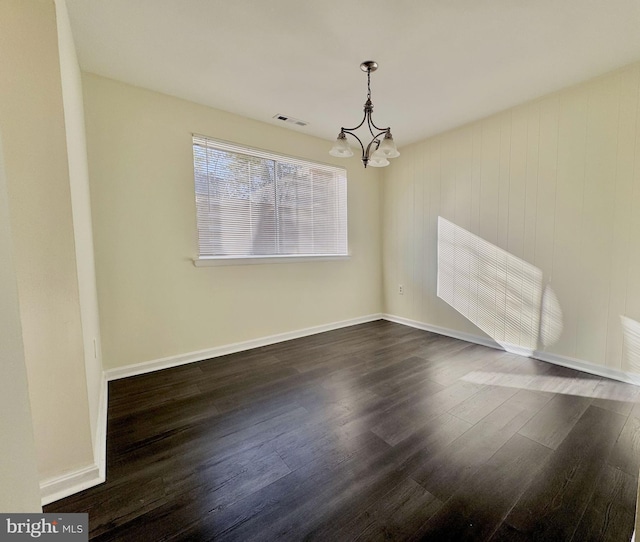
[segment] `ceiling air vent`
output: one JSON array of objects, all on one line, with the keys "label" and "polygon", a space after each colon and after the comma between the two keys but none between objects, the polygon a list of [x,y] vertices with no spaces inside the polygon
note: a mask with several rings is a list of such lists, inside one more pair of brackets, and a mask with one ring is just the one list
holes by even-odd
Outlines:
[{"label": "ceiling air vent", "polygon": [[310,123],[292,117],[280,114],[277,114],[272,117],[275,119],[284,122],[294,124],[298,126],[306,126]]}]

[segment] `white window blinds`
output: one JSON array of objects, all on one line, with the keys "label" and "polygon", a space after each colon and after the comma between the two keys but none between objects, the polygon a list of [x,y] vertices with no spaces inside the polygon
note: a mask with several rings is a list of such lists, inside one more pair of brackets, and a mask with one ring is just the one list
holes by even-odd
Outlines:
[{"label": "white window blinds", "polygon": [[328,256],[347,255],[347,200],[346,171],[340,168],[309,162],[194,135],[193,142],[195,189],[200,258],[247,258],[267,256]]}]

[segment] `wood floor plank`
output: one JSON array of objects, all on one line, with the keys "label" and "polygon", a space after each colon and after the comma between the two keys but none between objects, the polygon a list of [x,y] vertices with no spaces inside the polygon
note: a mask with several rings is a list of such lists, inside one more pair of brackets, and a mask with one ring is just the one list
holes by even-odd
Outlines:
[{"label": "wood floor plank", "polygon": [[610,465],[623,471],[633,476],[637,476],[640,468],[640,418],[633,416],[629,416],[617,441],[608,460]]},{"label": "wood floor plank", "polygon": [[484,424],[489,424],[503,429],[508,428],[516,433],[543,408],[548,403],[551,398],[548,394],[534,391],[524,390],[520,390],[492,411],[481,420]]},{"label": "wood floor plank", "polygon": [[279,398],[282,394],[297,393],[308,387],[316,387],[328,376],[324,369],[317,369],[304,373],[295,372],[281,378],[256,382],[254,386],[244,388],[241,384],[221,390],[204,392],[211,395],[215,398],[214,403],[220,412],[228,412],[252,406],[257,402],[280,402]]},{"label": "wood floor plank", "polygon": [[46,506],[45,512],[89,512],[91,541],[179,541],[384,540],[545,540],[573,542],[580,540],[615,540],[628,534],[633,525],[640,452],[640,388],[385,321],[376,321],[109,383],[107,482]]},{"label": "wood floor plank", "polygon": [[278,363],[274,363],[258,371],[253,371],[248,374],[243,372],[221,380],[216,373],[212,373],[205,378],[201,378],[197,384],[202,394],[214,394],[218,397],[236,394],[241,390],[243,392],[269,385],[275,382],[279,382],[287,379],[287,377],[296,376],[298,373],[294,368],[288,367]]},{"label": "wood floor plank", "polygon": [[428,491],[443,501],[448,499],[462,486],[468,483],[476,474],[477,470],[511,439],[523,424],[522,414],[515,409],[505,410],[505,416],[487,417],[472,427],[447,447],[424,461],[410,476],[419,483]]},{"label": "wood floor plank", "polygon": [[380,360],[373,362],[364,360],[358,365],[351,367],[346,371],[339,369],[322,385],[328,388],[342,387],[371,389],[374,393],[377,388],[385,386],[396,381],[414,377],[425,370],[425,360],[416,356],[402,357],[391,359]]},{"label": "wood floor plank", "polygon": [[473,424],[477,423],[517,393],[519,389],[513,388],[489,386],[482,389],[477,393],[468,399],[450,409],[449,413]]},{"label": "wood floor plank", "polygon": [[402,478],[399,483],[386,493],[379,500],[354,517],[344,513],[340,522],[340,518],[331,518],[318,530],[309,534],[305,540],[331,540],[374,541],[403,540],[407,539],[412,535],[442,506],[441,502],[410,478]]},{"label": "wood floor plank", "polygon": [[509,387],[517,389],[541,390],[544,377],[554,368],[551,364],[542,363],[531,358],[525,358],[511,354],[503,353],[503,355],[496,357],[487,365],[475,368],[462,378],[463,380],[480,384],[502,387]]},{"label": "wood floor plank", "polygon": [[146,470],[152,472],[160,472],[165,469],[190,470],[195,465],[207,460],[213,455],[220,458],[234,455],[245,449],[254,447],[257,443],[269,442],[288,430],[292,424],[301,424],[310,415],[304,408],[298,408],[292,411],[264,419],[252,425],[236,430],[225,428],[218,430],[213,423],[212,426],[200,424],[185,430],[165,435],[149,441],[143,441],[137,446],[112,458],[109,466],[112,473],[118,477],[131,475]]},{"label": "wood floor plank", "polygon": [[[482,346],[474,345],[469,347],[459,350],[432,364],[429,368],[429,378],[435,382],[445,386],[451,385],[472,371],[482,370],[482,368],[488,365],[493,361],[505,355],[503,352],[497,350],[491,351]],[[433,356],[425,359],[433,361]]]},{"label": "wood floor plank", "polygon": [[542,408],[540,412],[520,430],[520,434],[539,443],[554,449],[560,445],[592,402],[592,397],[558,394]]},{"label": "wood floor plank", "polygon": [[[277,520],[291,513],[295,515],[297,508],[320,492],[329,491],[342,480],[349,480],[368,468],[371,462],[389,447],[374,435],[367,433],[365,438],[352,446],[352,455],[345,460],[335,463],[327,463],[324,458],[316,463],[309,464],[289,474],[233,503],[217,506],[209,501],[206,493],[192,495],[187,499],[176,502],[174,507],[168,505],[163,509],[158,509],[150,514],[149,521],[158,526],[157,532],[166,533],[166,540],[277,540],[279,535],[266,532]],[[141,528],[136,521],[122,527],[117,535],[123,540],[134,540]],[[198,517],[191,513],[193,502],[197,502]],[[188,521],[181,521],[185,515]],[[176,526],[176,518],[181,519]]]},{"label": "wood floor plank", "polygon": [[179,386],[183,384],[191,385],[198,381],[202,376],[203,372],[203,364],[207,362],[202,362],[195,364],[189,364],[120,379],[109,382],[109,386],[112,393],[110,398],[109,407],[115,406],[121,403],[129,403],[134,395],[142,391],[146,391],[152,389],[159,389],[174,385]]},{"label": "wood floor plank", "polygon": [[206,500],[216,506],[220,506],[232,503],[256,491],[291,472],[291,470],[268,442],[264,442],[256,446],[242,450],[235,450],[232,455],[215,455],[200,462],[197,468],[188,471],[180,470],[173,470],[164,474],[163,479],[166,493],[177,494],[195,490],[207,495]]},{"label": "wood floor plank", "polygon": [[422,427],[406,439],[395,445],[393,458],[398,476],[409,476],[422,466],[431,457],[441,452],[468,431],[473,425],[447,413],[443,413],[439,416],[430,420]]},{"label": "wood floor plank", "polygon": [[640,398],[640,387],[607,379],[602,379],[594,391],[594,400],[592,405],[609,410],[626,416],[630,414],[633,408]]},{"label": "wood floor plank", "polygon": [[487,540],[494,533],[531,480],[537,473],[551,454],[551,450],[515,433],[489,460],[486,460],[475,473],[473,477],[463,484],[459,488],[443,505],[433,517],[421,527],[414,537],[429,540],[453,540],[458,541]]},{"label": "wood floor plank", "polygon": [[607,458],[622,429],[625,420],[623,416],[596,407],[590,406],[556,450],[513,508],[492,540],[571,540],[590,499]]},{"label": "wood floor plank", "polygon": [[[162,476],[141,476],[135,479],[126,479],[110,485],[103,484],[99,485],[67,498],[65,502],[68,510],[72,510],[76,513],[88,513],[90,518],[92,539],[100,535],[107,535],[123,525],[146,517],[155,510],[165,506],[172,500],[173,496],[166,494]],[[135,494],[135,498],[130,497]]]},{"label": "wood floor plank", "polygon": [[[409,396],[417,392],[424,394],[432,394],[442,390],[446,387],[433,381],[429,378],[429,374],[424,365],[410,372],[407,372],[394,378],[371,386],[371,391],[382,397],[406,395]],[[424,360],[425,365],[430,362]]]},{"label": "wood floor plank", "polygon": [[201,395],[201,391],[197,382],[184,383],[174,386],[168,384],[161,387],[152,387],[136,393],[130,393],[126,401],[118,400],[119,393],[112,393],[117,397],[114,401],[113,407],[110,407],[111,415],[111,420],[116,420],[121,417],[126,416],[128,417],[138,412],[144,412],[151,408],[156,408],[160,406],[168,408],[172,408],[177,401],[197,397]]},{"label": "wood floor plank", "polygon": [[631,540],[633,529],[635,510],[634,503],[637,490],[637,477],[632,476],[620,470],[607,465],[595,485],[594,492],[584,513],[572,540],[576,542],[614,542]]},{"label": "wood floor plank", "polygon": [[430,361],[441,361],[464,350],[476,346],[461,340],[447,337],[442,337],[437,341],[428,343],[417,349],[414,354],[412,354]]},{"label": "wood floor plank", "polygon": [[[401,486],[408,484],[407,477],[419,456],[424,457],[442,450],[459,435],[467,431],[468,424],[444,413],[438,420],[432,420],[408,439],[386,451],[373,466],[375,476],[370,472],[365,476],[334,494],[331,501],[326,505],[327,517],[314,528],[310,528],[304,538],[310,540],[349,540],[354,534],[354,523],[357,518],[363,522],[363,527],[370,524],[366,511],[380,507],[383,499],[400,497],[404,494]],[[436,511],[442,503],[426,491],[417,491],[418,498],[425,502],[426,507],[416,514],[414,523],[404,526],[410,531],[420,525],[420,519],[424,520]],[[388,531],[386,522],[381,530],[374,529],[374,535],[379,536],[381,531],[387,535],[398,530],[390,525]],[[390,508],[399,507],[398,514],[403,510],[400,504],[391,504]],[[388,510],[390,519],[393,510]]]},{"label": "wood floor plank", "polygon": [[176,399],[169,405],[164,402],[158,405],[151,406],[142,412],[135,412],[115,418],[109,418],[108,429],[110,436],[118,441],[118,453],[140,441],[171,432],[200,423],[205,423],[209,420],[218,416],[219,412],[211,397],[202,394],[196,396]]},{"label": "wood floor plank", "polygon": [[388,443],[394,445],[406,438],[425,424],[425,422],[452,408],[477,393],[481,388],[477,385],[464,382],[458,382],[437,392],[400,405],[382,416],[383,420],[372,428],[372,431]]},{"label": "wood floor plank", "polygon": [[[383,459],[389,450],[389,446],[376,437],[377,441],[373,441],[349,459],[340,463],[329,471],[317,469],[315,465],[310,465],[304,470],[308,473],[301,484],[291,491],[286,501],[288,505],[277,510],[273,509],[268,514],[253,517],[231,531],[224,532],[218,537],[220,541],[229,540],[300,540],[320,524],[326,516],[315,515],[315,511],[319,508],[324,509],[327,515],[332,514],[351,498],[367,488],[369,484],[377,482],[381,469],[386,463]],[[376,471],[379,475],[371,477],[372,471]]]},{"label": "wood floor plank", "polygon": [[294,470],[319,459],[324,463],[338,463],[350,456],[354,447],[358,449],[357,442],[361,439],[368,439],[366,425],[358,423],[346,423],[342,424],[337,419],[333,427],[323,424],[316,425],[308,424],[306,428],[294,429],[281,435],[272,441],[272,446],[288,466]]}]

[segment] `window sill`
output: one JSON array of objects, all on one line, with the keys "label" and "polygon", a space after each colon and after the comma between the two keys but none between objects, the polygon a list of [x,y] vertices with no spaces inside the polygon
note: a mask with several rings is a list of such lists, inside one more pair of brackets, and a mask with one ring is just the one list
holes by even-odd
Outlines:
[{"label": "window sill", "polygon": [[295,263],[325,261],[341,261],[350,259],[351,255],[292,255],[274,256],[270,255],[268,256],[238,257],[197,258],[193,260],[195,267],[242,265],[268,264],[277,263]]}]

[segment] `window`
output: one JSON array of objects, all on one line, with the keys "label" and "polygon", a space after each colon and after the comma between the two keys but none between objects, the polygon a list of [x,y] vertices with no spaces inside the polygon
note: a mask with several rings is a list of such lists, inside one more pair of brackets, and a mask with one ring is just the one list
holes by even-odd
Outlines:
[{"label": "window", "polygon": [[193,142],[195,189],[200,260],[279,257],[322,257],[347,255],[347,202],[346,173],[344,169],[301,160],[194,135]]}]

